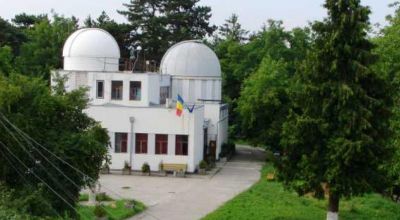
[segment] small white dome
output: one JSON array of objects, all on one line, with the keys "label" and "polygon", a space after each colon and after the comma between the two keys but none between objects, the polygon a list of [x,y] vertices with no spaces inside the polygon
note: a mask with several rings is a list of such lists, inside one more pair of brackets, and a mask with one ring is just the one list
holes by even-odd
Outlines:
[{"label": "small white dome", "polygon": [[78,30],[69,36],[64,45],[63,51],[64,63],[64,69],[67,70],[90,71],[118,71],[120,54],[120,50],[118,44],[111,34],[102,29],[96,28],[86,28]]},{"label": "small white dome", "polygon": [[169,49],[164,56],[161,62],[160,68],[161,74],[168,74],[174,76],[180,76],[203,77],[221,77],[221,69],[218,57],[216,55],[211,49],[200,41],[196,40],[190,41],[184,41],[176,44]]}]

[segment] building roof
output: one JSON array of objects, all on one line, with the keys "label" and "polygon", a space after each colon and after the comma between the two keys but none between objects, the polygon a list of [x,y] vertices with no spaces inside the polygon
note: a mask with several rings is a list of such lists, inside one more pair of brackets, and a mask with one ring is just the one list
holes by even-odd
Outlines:
[{"label": "building roof", "polygon": [[221,69],[219,60],[215,53],[207,46],[200,41],[196,40],[192,40],[190,41],[184,41],[176,44],[169,49],[164,56],[161,62],[160,68],[161,74],[168,74],[172,76],[179,76],[202,77],[221,77]]},{"label": "building roof", "polygon": [[63,52],[63,57],[72,57],[95,58],[120,58],[120,50],[118,44],[111,34],[104,30],[97,28],[84,28],[78,30],[69,36],[67,40],[64,45]]}]

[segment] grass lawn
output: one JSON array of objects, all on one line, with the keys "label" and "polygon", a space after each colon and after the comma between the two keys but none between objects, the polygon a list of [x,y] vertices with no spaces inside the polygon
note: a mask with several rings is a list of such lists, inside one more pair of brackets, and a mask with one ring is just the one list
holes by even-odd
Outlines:
[{"label": "grass lawn", "polygon": [[[133,216],[141,212],[145,209],[145,205],[139,202],[135,201],[134,203],[135,205],[133,209],[127,209],[125,206],[125,201],[123,200],[119,200],[114,203],[116,203],[116,207],[114,208],[109,205],[105,206],[109,220],[122,220]],[[94,207],[82,206],[81,204],[78,209],[79,214],[82,220],[91,220],[95,219],[94,211]]]},{"label": "grass lawn", "polygon": [[[263,168],[261,180],[249,189],[225,204],[214,212],[206,216],[203,220],[243,219],[260,220],[268,219],[285,220],[283,219],[312,220],[325,219],[327,202],[323,200],[318,200],[306,197],[299,197],[293,192],[285,191],[280,183],[268,181],[266,177],[269,172],[273,172],[273,166],[267,165]],[[340,218],[351,220],[366,219],[393,220],[400,219],[400,205],[375,194],[354,198],[350,200],[340,200]]]}]

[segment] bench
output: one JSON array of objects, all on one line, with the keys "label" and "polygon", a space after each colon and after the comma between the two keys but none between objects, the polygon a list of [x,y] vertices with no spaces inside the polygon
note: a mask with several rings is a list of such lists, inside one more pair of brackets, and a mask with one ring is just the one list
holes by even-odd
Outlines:
[{"label": "bench", "polygon": [[184,177],[187,169],[187,164],[177,164],[167,163],[163,163],[162,166],[164,171],[169,171],[174,173],[174,177],[175,176],[178,174]]}]

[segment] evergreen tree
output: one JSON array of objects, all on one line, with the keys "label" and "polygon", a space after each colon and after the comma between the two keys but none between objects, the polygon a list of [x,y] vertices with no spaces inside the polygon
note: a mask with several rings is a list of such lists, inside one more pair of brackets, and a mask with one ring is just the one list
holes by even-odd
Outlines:
[{"label": "evergreen tree", "polygon": [[131,0],[130,3],[123,5],[128,9],[125,11],[117,11],[126,17],[130,23],[132,31],[130,34],[130,46],[143,48],[143,53],[147,60],[154,60],[159,63],[163,55],[172,44],[185,40],[194,39],[200,39],[208,34],[212,34],[215,29],[215,26],[210,26],[208,22],[211,15],[211,8],[197,5],[200,0]]},{"label": "evergreen tree", "polygon": [[230,39],[237,42],[242,42],[246,40],[247,40],[247,36],[249,32],[243,29],[242,28],[240,23],[239,22],[239,18],[237,14],[232,14],[225,22],[222,26],[219,27],[219,35],[224,39]]},{"label": "evergreen tree", "polygon": [[360,0],[327,0],[324,6],[328,11],[328,17],[322,22],[316,22],[313,26],[315,38],[313,49],[309,54],[298,76],[298,82],[292,90],[294,101],[294,106],[288,120],[284,125],[281,143],[284,149],[282,159],[278,165],[280,177],[285,185],[296,190],[301,196],[312,191],[316,197],[323,197],[324,191],[329,194],[328,211],[327,219],[337,219],[338,215],[340,198],[358,195],[380,189],[384,185],[385,176],[380,167],[390,157],[392,150],[387,141],[391,135],[389,119],[391,115],[391,95],[392,91],[386,80],[381,76],[372,70],[371,65],[376,61],[376,57],[371,53],[373,46],[367,39],[367,31],[369,27],[369,18],[370,10],[366,7],[360,5]]}]

